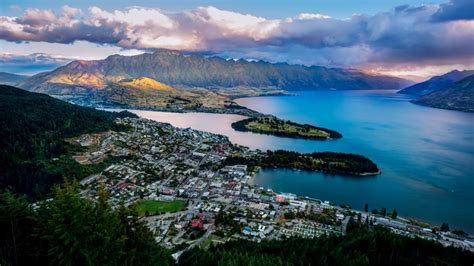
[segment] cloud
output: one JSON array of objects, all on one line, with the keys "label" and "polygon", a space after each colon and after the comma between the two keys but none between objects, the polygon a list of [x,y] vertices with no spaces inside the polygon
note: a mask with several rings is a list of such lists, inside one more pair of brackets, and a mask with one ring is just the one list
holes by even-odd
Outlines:
[{"label": "cloud", "polygon": [[64,5],[62,8],[64,15],[69,17],[73,17],[77,15],[82,15],[83,13],[81,9],[72,7],[67,5]]},{"label": "cloud", "polygon": [[463,20],[474,20],[474,1],[470,0],[452,0],[448,3],[440,5],[439,10],[433,14],[432,19],[433,21],[442,22],[446,21]]},{"label": "cloud", "polygon": [[21,6],[17,5],[11,5],[9,6],[10,10],[11,10],[15,12],[20,12],[22,10]]},{"label": "cloud", "polygon": [[27,55],[18,55],[3,53],[2,55],[0,52],[0,71],[21,74],[35,74],[39,72],[48,71],[56,68],[62,65],[69,63],[72,59],[68,58],[53,56],[46,54],[38,53]]},{"label": "cloud", "polygon": [[50,10],[28,9],[19,17],[0,16],[0,39],[12,42],[44,42],[68,44],[83,41],[99,44],[106,44],[127,49],[144,49],[167,48],[207,54],[217,54],[225,56],[264,59],[272,61],[279,60],[295,63],[316,64],[339,66],[380,63],[385,64],[417,64],[421,62],[449,64],[473,61],[474,25],[472,10],[466,7],[473,1],[453,0],[449,3],[440,5],[402,6],[370,16],[357,14],[345,19],[338,19],[318,13],[302,13],[289,18],[273,19],[223,10],[213,7],[202,7],[175,13],[165,12],[157,8],[131,7],[124,10],[107,11],[94,6],[85,11],[68,6],[64,6],[60,15]]}]

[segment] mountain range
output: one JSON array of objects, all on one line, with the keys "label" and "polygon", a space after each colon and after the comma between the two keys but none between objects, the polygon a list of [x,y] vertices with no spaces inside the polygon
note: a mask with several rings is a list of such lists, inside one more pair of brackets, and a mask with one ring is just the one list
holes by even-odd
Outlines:
[{"label": "mountain range", "polygon": [[416,96],[420,96],[428,94],[437,90],[447,88],[452,85],[456,82],[471,75],[474,75],[474,70],[466,70],[462,71],[456,70],[447,73],[439,76],[435,76],[426,81],[412,85],[399,91],[399,93],[412,95]]},{"label": "mountain range", "polygon": [[130,56],[112,55],[103,60],[77,60],[52,71],[38,74],[19,83],[19,87],[32,91],[50,94],[83,94],[92,89],[104,88],[111,82],[115,83],[124,79],[132,79],[147,77],[168,85],[183,88],[195,87],[206,88],[230,88],[242,86],[254,88],[265,88],[269,87],[290,90],[313,89],[399,89],[407,86],[410,81],[394,77],[369,75],[356,70],[315,66],[290,65],[285,63],[274,64],[262,61],[228,60],[218,57],[208,57],[196,55],[186,55],[177,51],[165,50],[157,50],[156,52]]},{"label": "mountain range", "polygon": [[[228,60],[218,57],[208,57],[197,55],[189,55],[176,51],[160,49],[154,52],[131,56],[112,55],[102,60],[77,60],[49,72],[45,72],[29,77],[5,73],[0,73],[0,82],[3,76],[11,84],[16,81],[18,87],[31,91],[45,93],[79,104],[91,106],[118,107],[170,111],[197,111],[231,113],[254,116],[249,110],[237,105],[232,99],[237,97],[280,94],[284,94],[292,91],[314,89],[338,89],[343,90],[366,89],[398,89],[406,87],[398,92],[424,98],[412,101],[415,103],[457,110],[470,110],[468,103],[471,99],[465,95],[470,91],[455,89],[462,85],[454,85],[460,80],[474,74],[474,70],[455,70],[440,76],[436,76],[426,81],[413,85],[407,80],[389,76],[369,75],[358,70],[315,66],[291,65],[284,63],[270,63],[262,61]],[[445,98],[435,100],[441,96]],[[444,91],[435,94],[430,93]]]},{"label": "mountain range", "polygon": [[22,81],[28,78],[30,76],[20,75],[4,72],[0,72],[0,84],[13,85]]},{"label": "mountain range", "polygon": [[430,93],[424,95],[413,101],[415,103],[432,107],[446,109],[457,110],[461,111],[474,112],[474,75],[471,75],[445,88],[439,89]]}]

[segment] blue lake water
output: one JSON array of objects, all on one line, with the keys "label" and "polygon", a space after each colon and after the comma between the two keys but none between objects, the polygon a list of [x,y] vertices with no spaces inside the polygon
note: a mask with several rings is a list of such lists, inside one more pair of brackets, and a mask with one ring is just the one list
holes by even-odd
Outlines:
[{"label": "blue lake water", "polygon": [[461,228],[474,234],[474,114],[430,108],[411,104],[407,96],[399,95],[392,91],[313,91],[300,93],[296,96],[286,97],[260,97],[239,99],[237,102],[252,109],[301,123],[308,123],[336,130],[343,134],[343,139],[331,141],[316,141],[284,138],[233,131],[229,124],[242,118],[232,115],[197,114],[174,114],[154,112],[136,111],[139,115],[161,121],[169,122],[176,126],[193,128],[227,135],[232,142],[260,149],[283,149],[303,152],[326,151],[350,152],[365,155],[377,163],[382,170],[382,174],[375,177],[355,178],[281,169],[270,169],[261,171],[254,179],[254,184],[278,191],[285,191],[331,201],[337,204],[348,204],[357,209],[362,209],[365,203],[369,204],[369,209],[385,207],[390,211],[396,207],[399,214],[405,217],[410,217],[436,224],[447,221],[452,228]]}]

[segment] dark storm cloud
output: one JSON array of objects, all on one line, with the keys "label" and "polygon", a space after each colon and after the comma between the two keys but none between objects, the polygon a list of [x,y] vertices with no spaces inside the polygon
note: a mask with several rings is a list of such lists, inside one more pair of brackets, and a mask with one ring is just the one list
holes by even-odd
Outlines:
[{"label": "dark storm cloud", "polygon": [[445,4],[441,4],[439,10],[433,14],[432,19],[433,21],[442,22],[446,21],[465,20],[474,20],[474,0],[451,0],[450,2]]}]

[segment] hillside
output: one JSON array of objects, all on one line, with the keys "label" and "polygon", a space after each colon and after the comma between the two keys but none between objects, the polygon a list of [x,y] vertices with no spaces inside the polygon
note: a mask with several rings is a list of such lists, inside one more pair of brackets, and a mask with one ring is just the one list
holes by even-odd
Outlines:
[{"label": "hillside", "polygon": [[13,74],[14,73],[0,72],[0,84],[13,85],[28,78],[29,78],[29,76]]},{"label": "hillside", "polygon": [[474,74],[461,80],[446,88],[443,88],[425,95],[413,101],[415,103],[432,107],[446,109],[457,110],[461,111],[474,112]]},{"label": "hillside", "polygon": [[175,87],[227,88],[231,88],[239,86],[265,88],[271,87],[289,90],[334,88],[339,89],[398,89],[407,85],[408,81],[394,77],[369,75],[353,70],[330,68],[315,66],[308,67],[300,65],[291,65],[284,63],[273,64],[261,61],[255,62],[227,60],[219,57],[207,57],[195,55],[185,55],[179,52],[167,50],[159,50],[151,54],[147,53],[134,56],[124,56],[114,55],[102,60],[87,61],[83,60],[74,61],[53,71],[36,75],[19,84],[20,87],[33,91],[51,94],[87,94],[89,89],[106,87],[110,82],[117,82],[124,79],[133,79],[143,77],[147,77]]},{"label": "hillside", "polygon": [[123,86],[137,89],[142,90],[150,90],[167,91],[171,92],[172,91],[176,91],[176,89],[172,87],[147,77],[140,77],[142,78],[132,79],[125,79],[118,82],[119,85]]},{"label": "hillside", "polygon": [[426,81],[413,85],[402,90],[397,93],[399,93],[412,95],[416,96],[420,96],[425,95],[440,89],[446,88],[452,85],[456,82],[466,77],[474,74],[474,70],[467,70],[461,71],[455,70],[440,76],[436,76]]},{"label": "hillside", "polygon": [[81,98],[80,102],[75,102],[81,105],[98,106],[112,108],[117,108],[140,109],[162,111],[173,111],[178,112],[195,111],[242,114],[242,115],[253,116],[258,113],[238,105],[226,96],[204,89],[195,88],[183,89],[178,89],[149,78],[142,77],[135,79],[125,79],[114,83],[110,82],[107,86],[103,88],[90,90],[87,95],[80,97],[75,97],[76,99]]},{"label": "hillside", "polygon": [[398,235],[387,229],[377,227],[372,230],[366,229],[357,229],[344,236],[324,235],[314,239],[291,238],[280,240],[266,240],[259,242],[240,239],[211,247],[207,249],[195,247],[186,252],[180,257],[178,265],[192,266],[197,265],[328,265],[461,265],[470,265],[474,257],[474,253],[451,247],[444,247],[437,243],[423,239]]},{"label": "hillside", "polygon": [[[44,196],[49,190],[52,185],[62,181],[64,177],[71,178],[75,177],[82,178],[81,174],[88,174],[87,169],[82,168],[70,158],[65,161],[57,161],[63,163],[59,168],[54,163],[56,158],[70,151],[71,147],[63,139],[89,132],[98,132],[113,129],[119,130],[123,128],[116,125],[113,121],[116,117],[132,115],[128,113],[115,113],[96,110],[72,105],[43,94],[29,92],[13,87],[5,85],[0,85],[0,149],[0,189],[7,189],[17,193],[24,193],[33,198]],[[64,175],[66,169],[60,167],[72,167],[73,171],[69,171],[68,177]]]}]

